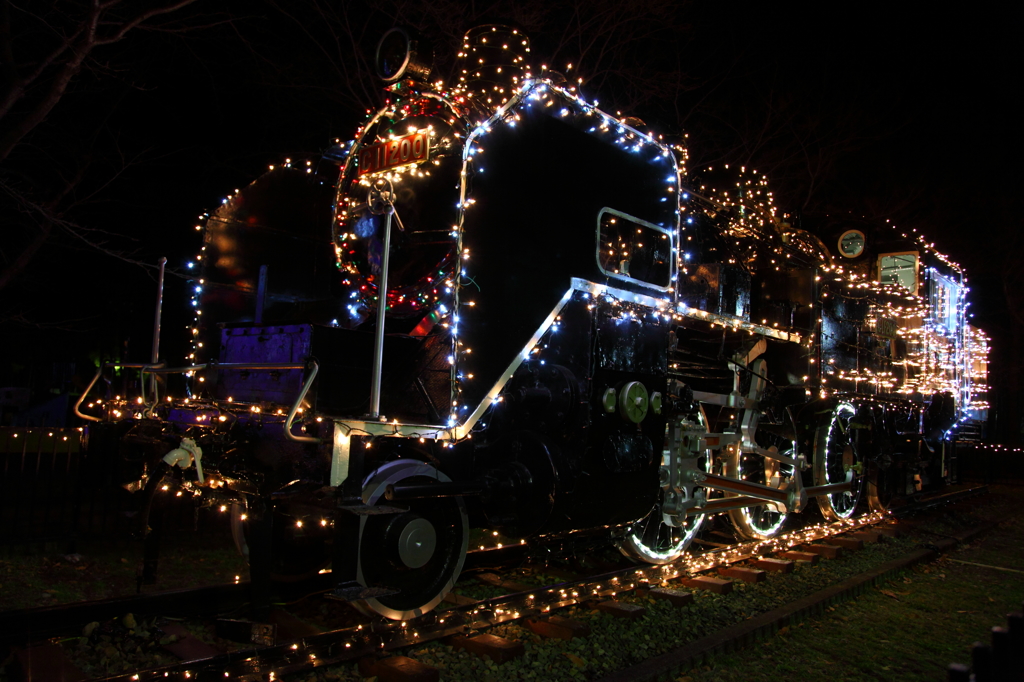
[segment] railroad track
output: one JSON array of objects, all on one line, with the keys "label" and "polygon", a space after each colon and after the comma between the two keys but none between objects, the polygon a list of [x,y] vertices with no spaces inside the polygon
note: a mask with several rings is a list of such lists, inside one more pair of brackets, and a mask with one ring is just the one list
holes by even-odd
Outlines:
[{"label": "railroad track", "polygon": [[[125,681],[218,679],[255,680],[276,679],[354,660],[374,661],[384,679],[430,679],[430,672],[415,660],[397,655],[376,663],[380,656],[439,639],[500,662],[521,654],[523,645],[486,634],[466,635],[517,622],[540,636],[566,638],[585,635],[587,626],[558,614],[581,604],[612,617],[631,619],[643,616],[643,607],[616,598],[632,594],[680,605],[692,601],[692,591],[730,592],[735,581],[750,583],[762,582],[769,571],[792,571],[795,563],[834,558],[894,532],[890,521],[984,493],[984,486],[956,490],[918,500],[888,514],[871,514],[846,521],[813,525],[767,540],[720,546],[708,545],[704,551],[667,566],[619,566],[591,575],[578,575],[580,568],[534,567],[535,576],[559,576],[561,581],[532,586],[492,572],[471,571],[440,609],[405,623],[371,619],[348,612],[348,623],[319,633],[292,616],[277,614],[275,624],[220,620],[226,634],[259,642],[233,651],[219,651],[191,636],[180,624],[163,625],[165,647],[183,659],[177,662],[96,679]],[[0,632],[10,640],[12,623],[22,623],[21,633],[35,632],[34,639],[51,638],[48,643],[21,651],[22,665],[72,666],[58,660],[65,654],[52,640],[71,624],[98,622],[132,613],[141,620],[152,614],[205,615],[236,611],[246,606],[247,586],[242,584],[94,603],[28,610],[0,618],[6,625]],[[329,574],[318,578],[324,585],[306,585],[314,593],[328,589]],[[473,598],[482,592],[500,593],[487,598]]]}]

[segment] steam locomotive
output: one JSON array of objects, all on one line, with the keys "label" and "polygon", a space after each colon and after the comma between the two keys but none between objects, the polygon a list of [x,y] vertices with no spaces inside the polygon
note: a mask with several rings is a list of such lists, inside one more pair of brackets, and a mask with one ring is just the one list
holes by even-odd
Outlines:
[{"label": "steam locomotive", "polygon": [[[686,151],[588,103],[558,73],[530,71],[528,39],[516,29],[487,25],[468,32],[459,55],[459,83],[448,90],[430,79],[429,49],[406,29],[391,29],[379,43],[376,62],[387,100],[349,140],[314,160],[290,160],[229,197],[200,224],[204,243],[195,263],[191,352],[183,366],[139,362],[140,396],[78,404],[92,434],[114,437],[132,471],[131,484],[150,501],[172,485],[204,504],[230,507],[237,545],[283,580],[331,568],[337,596],[397,620],[432,610],[452,587],[470,550],[484,535],[516,544],[584,534],[603,537],[637,562],[675,562],[712,515],[725,515],[739,538],[771,537],[813,503],[826,519],[842,519],[951,479],[955,463],[952,436],[959,424],[983,416],[986,337],[965,322],[967,288],[962,270],[922,241],[885,225],[838,216],[797,226],[775,208],[766,178],[746,168],[686,169]],[[162,379],[179,373],[189,380],[185,396],[161,395]]]}]

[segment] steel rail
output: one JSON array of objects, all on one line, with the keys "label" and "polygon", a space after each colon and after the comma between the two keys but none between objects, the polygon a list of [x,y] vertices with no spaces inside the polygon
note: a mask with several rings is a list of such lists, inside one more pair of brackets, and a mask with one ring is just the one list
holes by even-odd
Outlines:
[{"label": "steel rail", "polygon": [[[211,675],[223,679],[266,679],[269,673],[279,676],[354,660],[375,652],[391,651],[475,629],[485,628],[527,617],[544,615],[554,610],[609,596],[641,586],[704,572],[715,568],[876,524],[892,514],[872,514],[792,532],[770,540],[743,543],[727,548],[715,549],[663,566],[633,566],[580,579],[501,596],[425,615],[405,622],[381,621],[339,629],[268,647],[245,649],[197,661],[192,661],[102,678],[106,682],[144,682],[148,680],[179,680],[183,682]],[[986,492],[987,486],[978,486],[912,502],[900,510],[903,514],[929,508]]]},{"label": "steel rail", "polygon": [[492,598],[425,615],[408,621],[374,621],[370,627],[356,626],[305,637],[298,641],[259,649],[253,648],[194,662],[182,663],[142,672],[105,678],[105,682],[145,682],[149,680],[191,680],[201,673],[221,677],[245,679],[246,675],[273,672],[278,676],[354,660],[373,652],[391,651],[475,629],[487,628],[523,618],[545,615],[555,610],[626,591],[706,571],[763,554],[777,551],[877,523],[883,516],[873,516],[827,524],[828,532],[809,533],[797,531],[772,540],[745,543],[726,550],[714,550],[664,566],[633,566],[585,578]]},{"label": "steel rail", "polygon": [[249,601],[249,585],[246,581],[238,583],[123,597],[37,608],[30,608],[2,612],[0,619],[0,645],[19,643],[24,643],[26,637],[45,638],[73,629],[79,629],[89,622],[102,621],[132,613],[139,616],[174,614],[181,615],[196,615],[232,611],[242,607]]}]

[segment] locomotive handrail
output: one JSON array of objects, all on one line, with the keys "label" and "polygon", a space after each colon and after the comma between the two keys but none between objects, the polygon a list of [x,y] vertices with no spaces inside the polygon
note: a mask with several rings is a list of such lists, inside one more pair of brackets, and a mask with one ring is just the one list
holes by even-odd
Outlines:
[{"label": "locomotive handrail", "polygon": [[[104,370],[109,367],[140,370],[140,375],[151,374],[157,375],[182,374],[212,368],[235,370],[276,371],[303,369],[307,368],[306,364],[290,363],[218,363],[214,362],[178,367],[164,367],[162,363],[115,363],[102,363],[73,408],[74,414],[83,420],[99,422],[101,418],[83,413],[80,409],[87,396],[100,378]],[[292,408],[289,418],[289,424],[318,371],[318,364],[311,360],[313,367],[312,374],[306,382],[297,402]],[[145,382],[142,382],[142,401],[146,404]],[[302,440],[306,437],[294,437]],[[305,439],[298,442],[310,442]]]},{"label": "locomotive handrail", "polygon": [[89,392],[100,378],[105,365],[102,362],[96,373],[74,406],[73,410],[76,416],[87,421],[93,421],[100,422],[100,418],[85,414],[80,411],[80,408]]},{"label": "locomotive handrail", "polygon": [[321,438],[313,436],[297,436],[291,432],[293,421],[308,391],[317,375],[319,367],[317,361],[311,358],[308,363],[311,365],[311,371],[304,384],[297,399],[291,408],[284,424],[284,434],[286,438],[294,442],[305,443],[321,443]]},{"label": "locomotive handrail", "polygon": [[[100,418],[85,414],[80,409],[87,396],[101,376],[104,370],[109,367],[117,367],[129,369],[138,369],[142,370],[139,374],[144,374],[147,367],[157,368],[161,365],[152,363],[101,363],[92,379],[74,406],[73,410],[76,416],[84,420],[98,422],[103,420]],[[142,384],[143,401],[145,404],[145,386],[143,381]]]}]

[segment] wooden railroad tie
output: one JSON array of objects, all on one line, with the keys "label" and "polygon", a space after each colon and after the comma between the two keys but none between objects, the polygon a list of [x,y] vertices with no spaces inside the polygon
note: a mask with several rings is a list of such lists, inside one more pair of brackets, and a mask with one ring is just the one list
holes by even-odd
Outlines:
[{"label": "wooden railroad tie", "polygon": [[766,571],[784,573],[790,573],[794,570],[795,564],[793,560],[787,560],[768,558],[754,559],[750,562],[753,567]]},{"label": "wooden railroad tie", "polygon": [[394,656],[380,660],[376,664],[376,675],[378,682],[438,682],[440,678],[440,673],[438,669],[411,658],[403,656]]},{"label": "wooden railroad tie", "polygon": [[221,655],[222,651],[196,638],[183,626],[177,623],[164,624],[160,629],[168,635],[174,635],[178,637],[177,641],[163,645],[163,648],[180,659],[186,661],[198,660]]},{"label": "wooden railroad tie", "polygon": [[482,658],[487,657],[498,664],[520,657],[526,652],[522,643],[488,634],[481,634],[473,637],[467,637],[460,635],[453,636],[447,640],[452,647],[458,649],[464,649]]},{"label": "wooden railroad tie", "polygon": [[738,579],[748,583],[756,583],[764,581],[767,575],[765,571],[757,568],[750,568],[731,566],[725,566],[718,569],[718,574],[728,578]]},{"label": "wooden railroad tie", "polygon": [[15,665],[11,667],[20,670],[21,677],[14,679],[35,680],[58,680],[72,682],[91,678],[78,669],[59,645],[52,643],[47,643],[23,649],[19,649],[14,652]]},{"label": "wooden railroad tie", "polygon": [[852,537],[861,540],[866,544],[881,543],[886,541],[886,536],[877,531],[871,530],[856,531],[848,534]]},{"label": "wooden railroad tie", "polygon": [[881,525],[873,527],[875,531],[889,538],[897,538],[902,537],[903,533],[899,527],[894,525]]},{"label": "wooden railroad tie", "polygon": [[558,616],[551,616],[547,618],[528,618],[523,621],[525,626],[532,632],[543,637],[558,639],[569,640],[575,637],[587,637],[590,633],[590,627],[584,623],[571,619]]},{"label": "wooden railroad tie", "polygon": [[854,551],[863,549],[865,543],[863,539],[852,537],[846,537],[837,536],[829,538],[829,544],[830,544],[840,547],[845,550],[849,550]]},{"label": "wooden railroad tie", "polygon": [[787,551],[778,554],[778,556],[783,559],[811,564],[815,564],[820,560],[818,555],[803,551]]},{"label": "wooden railroad tie", "polygon": [[733,588],[732,582],[728,580],[724,580],[707,576],[697,576],[692,578],[685,578],[680,580],[681,584],[689,588],[707,590],[719,595],[729,594]]},{"label": "wooden railroad tie", "polygon": [[676,607],[683,607],[692,603],[694,599],[693,593],[683,591],[665,588],[653,588],[648,591],[648,596],[655,599],[665,600]]},{"label": "wooden railroad tie", "polygon": [[843,553],[843,549],[835,545],[825,544],[809,544],[801,546],[803,551],[819,555],[829,559],[837,559],[841,557]]},{"label": "wooden railroad tie", "polygon": [[609,600],[598,603],[595,608],[600,611],[616,617],[628,619],[638,619],[643,617],[646,613],[646,609],[641,606],[624,602]]}]

